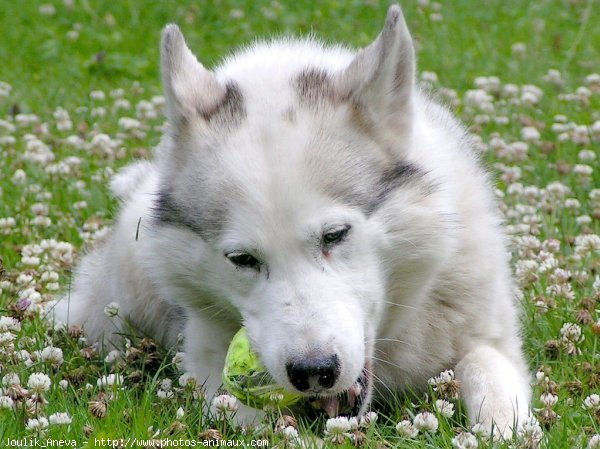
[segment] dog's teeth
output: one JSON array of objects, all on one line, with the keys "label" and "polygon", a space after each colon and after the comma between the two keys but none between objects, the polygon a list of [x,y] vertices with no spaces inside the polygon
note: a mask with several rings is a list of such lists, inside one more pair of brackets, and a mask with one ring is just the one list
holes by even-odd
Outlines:
[{"label": "dog's teeth", "polygon": [[321,399],[321,407],[327,414],[331,418],[338,416],[339,404],[339,399],[335,397],[330,397]]}]

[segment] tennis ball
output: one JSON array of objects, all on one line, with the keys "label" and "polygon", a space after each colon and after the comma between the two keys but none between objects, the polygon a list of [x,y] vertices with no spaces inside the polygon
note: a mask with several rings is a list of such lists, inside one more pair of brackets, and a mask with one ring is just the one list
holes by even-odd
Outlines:
[{"label": "tennis ball", "polygon": [[267,405],[273,405],[285,407],[299,401],[303,396],[299,394],[289,392],[277,385],[260,360],[257,354],[252,349],[244,327],[242,327],[234,336],[229,346],[222,375],[223,383],[226,389],[243,403],[254,408],[262,409]]}]

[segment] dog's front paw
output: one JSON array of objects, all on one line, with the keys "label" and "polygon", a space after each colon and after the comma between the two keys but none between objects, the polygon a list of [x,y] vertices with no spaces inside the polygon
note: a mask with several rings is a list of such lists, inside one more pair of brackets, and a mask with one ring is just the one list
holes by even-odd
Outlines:
[{"label": "dog's front paw", "polygon": [[489,346],[480,346],[466,355],[456,367],[456,375],[462,384],[462,396],[467,406],[470,421],[481,429],[487,429],[496,436],[500,436],[505,439],[511,439],[515,431],[528,422],[529,414],[530,387],[527,378],[514,362],[496,349]]}]

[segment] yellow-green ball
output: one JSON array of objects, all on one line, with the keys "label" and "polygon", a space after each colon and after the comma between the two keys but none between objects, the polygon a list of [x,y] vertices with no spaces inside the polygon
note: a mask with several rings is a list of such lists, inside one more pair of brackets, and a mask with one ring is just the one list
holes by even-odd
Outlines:
[{"label": "yellow-green ball", "polygon": [[223,371],[223,384],[227,390],[245,404],[252,407],[261,409],[268,405],[286,407],[300,400],[303,396],[299,394],[289,392],[276,384],[260,360],[257,354],[252,350],[245,328],[242,327],[234,336],[229,346]]}]

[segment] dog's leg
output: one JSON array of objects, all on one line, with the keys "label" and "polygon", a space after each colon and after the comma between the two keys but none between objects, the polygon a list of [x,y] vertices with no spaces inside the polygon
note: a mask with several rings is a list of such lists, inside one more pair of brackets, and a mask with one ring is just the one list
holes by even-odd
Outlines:
[{"label": "dog's leg", "polygon": [[456,368],[456,378],[462,382],[462,397],[466,404],[469,417],[472,424],[480,423],[491,428],[492,422],[503,437],[510,438],[514,429],[527,418],[529,411],[528,406],[530,399],[530,385],[526,374],[516,364],[498,350],[490,346],[478,346],[467,354],[458,364]]},{"label": "dog's leg", "polygon": [[[185,367],[204,388],[207,402],[211,408],[211,413],[216,414],[211,401],[216,397],[222,386],[222,371],[224,366],[226,353],[230,342],[237,329],[228,329],[224,331],[223,325],[211,320],[196,316],[190,316],[185,329]],[[237,424],[244,426],[258,423],[263,414],[262,412],[239,403],[234,419]]]}]

